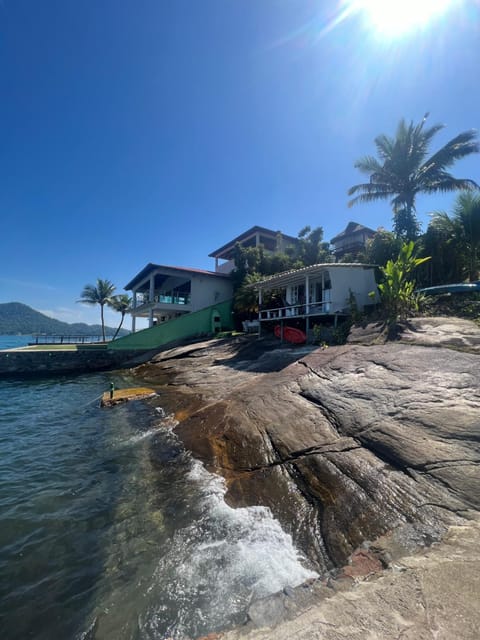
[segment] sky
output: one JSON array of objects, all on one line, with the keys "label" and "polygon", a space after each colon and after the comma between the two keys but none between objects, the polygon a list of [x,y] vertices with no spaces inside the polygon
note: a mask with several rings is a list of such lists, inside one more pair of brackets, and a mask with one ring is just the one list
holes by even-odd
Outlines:
[{"label": "sky", "polygon": [[[382,133],[392,136],[401,117],[418,122],[429,112],[428,124],[446,124],[432,143],[432,152],[462,131],[480,128],[480,0],[436,0],[444,10],[400,32],[366,9],[367,0],[75,0],[0,0],[0,243],[0,303],[19,301],[62,321],[98,323],[100,310],[77,303],[83,286],[100,278],[112,280],[119,292],[148,262],[214,270],[214,261],[207,255],[255,224],[296,236],[304,226],[322,226],[328,241],[353,220],[372,228],[393,227],[389,202],[348,207],[347,189],[365,179],[353,165],[362,156],[375,153],[374,138]],[[418,198],[418,216],[425,230],[432,210],[452,210],[455,194]],[[461,160],[452,169],[454,175],[480,181],[480,155]],[[383,0],[383,6],[415,14],[425,0]],[[107,313],[107,324],[117,325],[118,314]]]}]

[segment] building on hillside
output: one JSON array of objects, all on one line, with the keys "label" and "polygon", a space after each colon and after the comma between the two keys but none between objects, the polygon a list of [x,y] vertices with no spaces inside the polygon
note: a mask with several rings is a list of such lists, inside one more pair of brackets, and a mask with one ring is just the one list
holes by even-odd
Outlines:
[{"label": "building on hillside", "polygon": [[230,273],[235,267],[234,261],[235,247],[238,242],[244,248],[262,246],[264,250],[270,253],[278,253],[283,252],[289,247],[294,248],[298,243],[298,238],[284,234],[279,231],[275,231],[258,226],[254,226],[227,243],[218,249],[208,255],[215,259],[215,271],[219,273]]},{"label": "building on hillside", "polygon": [[346,255],[356,256],[365,249],[367,242],[375,235],[375,231],[356,222],[350,221],[344,230],[331,239],[330,243],[333,245],[333,252],[337,261],[341,259]]},{"label": "building on hillside", "polygon": [[[132,293],[132,307],[129,311],[132,317],[132,331],[135,332],[136,318],[147,318],[150,327],[231,299],[233,295],[233,287],[229,275],[234,267],[234,253],[237,242],[244,247],[262,247],[269,253],[284,252],[288,248],[295,249],[299,239],[259,226],[254,226],[213,252],[208,256],[215,258],[215,271],[161,265],[148,263],[124,288]],[[359,294],[358,304],[367,304],[362,284],[368,282],[369,291],[376,289],[374,280],[368,278],[362,270],[366,270],[366,265],[337,265],[341,267],[351,267],[350,271],[335,270],[335,264],[313,266],[290,273],[286,280],[283,273],[261,282],[270,283],[278,277],[281,283],[286,282],[286,304],[294,305],[300,317],[309,316],[320,304],[322,313],[337,313],[344,307],[349,285],[355,295]],[[349,223],[346,230],[331,242],[338,240],[337,249],[350,247],[354,244],[347,240],[353,238],[357,245],[373,235],[373,231],[356,223]],[[306,289],[310,291],[308,304],[299,302]],[[262,311],[260,320],[266,320],[266,315]],[[336,286],[330,292],[328,283]],[[327,300],[335,291],[335,299]],[[290,307],[288,317],[294,315]]]},{"label": "building on hillside", "polygon": [[178,317],[231,299],[233,295],[233,289],[231,281],[228,275],[204,270],[160,265],[149,263],[124,287],[128,291],[132,291],[132,307],[129,312],[132,317],[132,333],[136,328],[136,318],[148,318],[149,327]]},{"label": "building on hillside", "polygon": [[308,334],[314,319],[318,320],[327,317],[347,316],[351,314],[353,304],[359,311],[379,301],[375,275],[375,266],[356,263],[325,263],[288,271],[268,277],[250,286],[258,292],[259,320],[260,327],[281,322],[287,325],[298,326]]}]

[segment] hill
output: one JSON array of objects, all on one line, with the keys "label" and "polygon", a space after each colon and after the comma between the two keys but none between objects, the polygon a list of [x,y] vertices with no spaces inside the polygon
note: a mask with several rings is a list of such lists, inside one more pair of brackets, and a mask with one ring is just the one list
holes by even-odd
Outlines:
[{"label": "hill", "polygon": [[[85,323],[74,323],[70,324],[49,317],[24,304],[16,302],[0,304],[0,334],[9,335],[21,334],[28,335],[40,333],[44,334],[83,335],[102,335],[101,325],[89,325]],[[105,327],[106,335],[113,336],[117,328]],[[118,335],[126,335],[130,332],[122,328]]]}]

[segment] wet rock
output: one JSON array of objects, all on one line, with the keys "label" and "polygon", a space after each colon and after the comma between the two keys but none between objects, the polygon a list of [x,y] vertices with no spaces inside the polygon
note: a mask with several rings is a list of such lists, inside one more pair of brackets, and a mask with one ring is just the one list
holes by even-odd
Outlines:
[{"label": "wet rock", "polygon": [[473,323],[429,319],[412,323],[398,342],[385,344],[379,337],[379,328],[369,328],[370,345],[353,344],[321,350],[310,347],[280,349],[267,341],[211,341],[159,355],[154,362],[137,370],[151,382],[158,380],[161,403],[180,421],[175,430],[187,447],[212,470],[224,475],[228,487],[227,500],[234,505],[266,504],[322,573],[344,565],[364,540],[376,541],[396,532],[389,540],[391,549],[382,549],[392,557],[440,539],[448,527],[480,507],[480,391],[480,371],[476,346],[480,345],[480,329]]},{"label": "wet rock", "polygon": [[255,601],[248,609],[248,616],[254,627],[271,627],[276,625],[285,619],[285,598],[284,594],[280,593],[272,596]]}]

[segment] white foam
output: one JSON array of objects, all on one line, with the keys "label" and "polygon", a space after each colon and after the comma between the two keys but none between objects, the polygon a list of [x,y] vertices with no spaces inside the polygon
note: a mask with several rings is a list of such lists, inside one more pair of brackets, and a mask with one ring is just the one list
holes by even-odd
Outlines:
[{"label": "white foam", "polygon": [[[306,561],[294,546],[291,536],[283,530],[268,508],[259,506],[234,509],[223,501],[226,489],[223,479],[207,472],[201,463],[194,462],[188,478],[195,486],[195,495],[201,494],[194,510],[198,513],[195,522],[176,532],[157,569],[154,582],[161,581],[172,596],[179,611],[177,631],[182,627],[182,608],[188,611],[191,619],[193,610],[200,630],[202,620],[208,620],[210,628],[214,628],[216,620],[223,623],[245,609],[251,601],[278,592],[288,585],[294,587],[318,575],[306,566]],[[162,608],[162,603],[158,603],[158,613]]]}]

